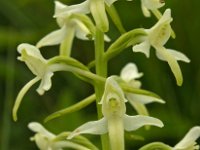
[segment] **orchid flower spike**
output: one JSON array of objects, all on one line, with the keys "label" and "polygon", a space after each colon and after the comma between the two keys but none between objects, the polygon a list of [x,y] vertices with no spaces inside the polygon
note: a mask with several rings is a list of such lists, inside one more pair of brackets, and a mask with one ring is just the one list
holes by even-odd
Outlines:
[{"label": "orchid flower spike", "polygon": [[[98,28],[104,32],[107,32],[109,27],[108,19],[106,13],[105,8],[105,4],[109,6],[113,4],[116,0],[87,0],[79,4],[69,6],[65,5],[66,6],[56,12],[54,16],[56,17],[60,17],[68,15],[75,13],[83,14],[87,14],[91,12],[92,15],[95,21]],[[57,1],[56,3],[58,3]]]},{"label": "orchid flower spike", "polygon": [[13,117],[15,121],[17,120],[17,116],[16,114],[19,107],[22,99],[23,97],[30,88],[32,86],[37,82],[40,80],[42,81],[37,89],[37,92],[41,95],[43,95],[45,91],[48,91],[51,87],[52,83],[51,82],[51,78],[53,75],[53,71],[49,68],[47,64],[47,60],[44,58],[43,57],[40,52],[36,47],[29,44],[23,43],[24,44],[20,44],[17,49],[18,51],[21,55],[22,56],[18,57],[19,60],[24,62],[36,77],[30,81],[22,88],[17,97],[13,108]]},{"label": "orchid flower spike", "polygon": [[146,31],[148,35],[147,36],[142,43],[133,46],[133,52],[140,52],[144,53],[148,58],[150,54],[150,48],[151,46],[155,48],[157,57],[161,60],[166,61],[167,61],[176,79],[177,83],[177,85],[181,86],[183,81],[182,73],[179,65],[177,61],[181,61],[189,63],[190,62],[189,58],[182,53],[174,50],[165,48],[164,46],[170,37],[171,32],[172,32],[170,24],[173,19],[172,20],[171,14],[171,10],[169,9],[167,9],[164,13],[160,20],[150,29],[147,29]]},{"label": "orchid flower spike", "polygon": [[165,4],[164,0],[141,0],[141,5],[142,11],[145,17],[150,17],[151,15],[150,11],[152,11],[157,10],[165,5]]},{"label": "orchid flower spike", "polygon": [[[158,98],[146,95],[131,93],[125,93],[125,96],[130,104],[132,105],[139,115],[149,115],[147,108],[146,109],[145,104],[148,104],[153,102],[164,103],[166,103],[163,100]],[[141,88],[141,82],[137,80],[139,78],[143,76],[143,73],[138,72],[138,70],[137,66],[133,63],[128,63],[121,71],[120,75],[121,79],[127,83],[129,85],[134,88]]]},{"label": "orchid flower spike", "polygon": [[181,141],[176,145],[175,146],[173,149],[174,150],[198,150],[200,149],[199,145],[195,142],[200,136],[200,126],[196,126],[192,128],[189,131]]},{"label": "orchid flower spike", "polygon": [[139,115],[135,116],[132,116],[126,115],[126,109],[125,102],[127,101],[120,86],[118,84],[114,79],[114,77],[110,76],[106,81],[105,86],[105,90],[101,100],[100,104],[102,104],[102,112],[104,117],[98,121],[94,121],[88,122],[82,125],[73,131],[71,135],[67,138],[70,139],[80,134],[104,134],[108,132],[111,148],[113,150],[124,150],[124,130],[128,131],[132,131],[137,130],[137,129],[146,125],[151,125],[159,127],[163,127],[163,123],[158,119],[151,117]]},{"label": "orchid flower spike", "polygon": [[64,150],[66,148],[72,148],[78,150],[90,150],[90,149],[84,146],[74,142],[65,140],[58,140],[56,135],[52,133],[47,130],[40,124],[36,122],[32,122],[28,124],[28,128],[34,132],[35,132],[35,134],[31,139],[31,140],[36,142],[37,147],[41,150]]}]

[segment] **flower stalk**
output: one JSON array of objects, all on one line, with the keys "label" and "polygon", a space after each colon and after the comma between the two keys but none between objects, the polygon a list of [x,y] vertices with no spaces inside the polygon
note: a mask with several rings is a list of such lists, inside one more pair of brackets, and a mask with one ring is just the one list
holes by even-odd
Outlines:
[{"label": "flower stalk", "polygon": [[[104,59],[104,34],[100,29],[96,28],[95,43],[95,60],[96,74],[100,76],[105,77],[107,76],[107,63]],[[98,119],[101,119],[103,117],[101,109],[101,106],[99,104],[100,101],[104,91],[104,83],[100,82],[96,82],[95,87],[96,101],[96,105],[97,109]],[[106,135],[101,135],[102,149],[103,150],[107,150],[111,149],[109,147],[108,136]]]}]

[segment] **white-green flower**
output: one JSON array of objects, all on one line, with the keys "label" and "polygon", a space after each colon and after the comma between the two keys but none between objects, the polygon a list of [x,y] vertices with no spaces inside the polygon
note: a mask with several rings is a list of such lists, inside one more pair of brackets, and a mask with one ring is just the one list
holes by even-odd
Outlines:
[{"label": "white-green flower", "polygon": [[189,131],[181,141],[176,145],[175,146],[173,149],[174,150],[199,150],[200,148],[198,144],[197,145],[196,141],[200,136],[200,127],[198,126],[191,128]]},{"label": "white-green flower", "polygon": [[177,51],[165,48],[164,46],[170,37],[172,31],[171,28],[170,24],[173,19],[172,20],[171,14],[171,10],[169,9],[167,9],[164,13],[162,17],[160,19],[151,29],[147,29],[146,31],[148,35],[148,36],[144,38],[144,42],[141,43],[134,46],[133,47],[133,52],[140,52],[144,53],[148,58],[150,54],[150,48],[151,46],[155,48],[157,57],[161,60],[166,61],[167,61],[177,81],[178,86],[179,85],[182,85],[183,80],[181,71],[177,61],[183,61],[188,63],[190,62],[189,58],[182,53]]},{"label": "white-green flower", "polygon": [[17,49],[18,51],[21,55],[22,56],[18,57],[19,60],[25,62],[28,67],[36,77],[40,80],[41,80],[40,86],[38,87],[37,92],[41,95],[43,95],[45,91],[49,90],[50,89],[52,84],[51,81],[51,77],[53,76],[53,72],[50,69],[47,64],[47,60],[42,56],[39,50],[34,46],[29,44],[23,43],[24,44],[20,44]]},{"label": "white-green flower", "polygon": [[164,0],[141,0],[141,6],[144,16],[148,17],[152,16],[151,15],[150,11],[153,11],[158,9],[164,6],[165,4]]},{"label": "white-green flower", "polygon": [[[80,39],[85,40],[91,39],[93,37],[91,37],[93,33],[91,33],[91,30],[93,30],[94,26],[91,20],[87,16],[83,15],[74,15],[74,13],[70,13],[68,14],[63,16],[57,17],[57,22],[60,28],[60,29],[54,31],[50,33],[43,38],[37,43],[37,48],[50,45],[55,45],[60,44],[63,42],[68,42],[70,45],[69,40],[73,40],[74,36],[75,36]],[[63,8],[67,7],[67,6],[61,3],[56,1],[55,4],[55,14],[59,13]],[[83,21],[81,20],[85,20],[85,22]]]},{"label": "white-green flower", "polygon": [[17,97],[13,108],[13,116],[14,120],[17,120],[17,111],[23,98],[26,93],[30,88],[32,86],[37,82],[40,80],[42,81],[37,89],[37,92],[41,95],[43,95],[45,91],[48,91],[51,87],[52,84],[51,79],[52,75],[53,77],[53,72],[49,66],[48,68],[47,61],[41,54],[40,51],[36,47],[29,44],[23,43],[24,44],[20,44],[17,49],[18,51],[21,55],[22,56],[18,57],[19,60],[24,62],[36,77],[30,81],[22,88]]},{"label": "white-green flower", "polygon": [[200,126],[196,126],[192,128],[189,131],[181,141],[173,147],[168,145],[161,142],[156,142],[150,143],[146,145],[139,149],[140,150],[148,150],[150,149],[155,150],[159,149],[161,150],[161,149],[165,150],[163,149],[170,150],[199,150],[200,148],[200,147],[196,142],[196,141],[200,136]]},{"label": "white-green flower", "polygon": [[86,14],[90,13],[92,14],[98,28],[102,30],[103,32],[107,32],[109,27],[108,19],[106,13],[105,8],[105,4],[107,4],[109,6],[113,4],[116,0],[87,0],[79,4],[68,6],[67,5],[60,10],[55,13],[55,17],[60,17],[72,14],[73,13],[77,13]]},{"label": "white-green flower", "polygon": [[106,81],[104,94],[103,95],[100,104],[102,104],[102,112],[104,117],[98,121],[94,121],[88,122],[82,125],[72,132],[72,133],[68,138],[70,139],[80,134],[104,134],[108,132],[110,141],[111,147],[112,150],[124,150],[124,130],[129,131],[137,130],[139,128],[146,125],[152,125],[160,127],[163,127],[163,123],[159,120],[155,118],[146,116],[139,115],[133,116],[126,115],[126,109],[125,102],[127,101],[125,98],[122,90],[113,77],[109,77]]},{"label": "white-green flower", "polygon": [[[87,2],[83,2],[83,4],[78,4],[77,6],[80,6],[81,11],[75,6],[68,6],[56,1],[55,4],[55,14],[57,22],[60,28],[60,29],[54,31],[48,34],[44,37],[37,43],[37,47],[39,48],[45,46],[57,45],[60,44],[60,54],[70,56],[74,37],[76,37],[82,40],[90,40],[94,39],[95,29],[95,27],[93,23],[89,17],[84,14],[87,13],[87,9],[83,7],[87,6]],[[67,8],[68,12],[61,15],[56,16],[56,15],[61,13]],[[110,40],[105,34],[105,41],[109,42]]]},{"label": "white-green flower", "polygon": [[[143,115],[148,115],[148,111],[145,106],[145,104],[148,104],[154,102],[165,103],[162,99],[156,98],[151,96],[139,94],[127,93],[125,93],[125,95],[130,104],[134,107],[138,114]],[[139,78],[143,76],[143,73],[138,72],[138,70],[137,66],[133,63],[128,63],[121,71],[120,78],[124,81],[129,85],[134,88],[140,88],[141,86],[141,82],[137,80]]]},{"label": "white-green flower", "polygon": [[63,140],[56,140],[57,136],[54,134],[45,129],[42,125],[36,122],[32,122],[28,124],[29,129],[36,133],[35,134],[31,139],[31,140],[36,142],[37,147],[41,150],[62,150],[66,148],[71,148],[77,150],[90,150],[90,149],[86,147],[71,141]]}]

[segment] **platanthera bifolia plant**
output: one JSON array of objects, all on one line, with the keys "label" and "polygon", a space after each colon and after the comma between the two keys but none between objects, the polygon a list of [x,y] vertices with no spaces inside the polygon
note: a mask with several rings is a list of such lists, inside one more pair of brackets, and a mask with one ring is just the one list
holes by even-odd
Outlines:
[{"label": "platanthera bifolia plant", "polygon": [[[151,27],[147,29],[143,28],[138,28],[127,31],[123,25],[127,22],[122,22],[114,5],[119,2],[116,0],[86,0],[78,4],[67,5],[55,0],[55,10],[54,17],[56,20],[59,28],[43,37],[36,45],[25,43],[20,44],[17,49],[19,55],[18,60],[23,61],[35,76],[35,77],[22,88],[17,96],[13,109],[13,118],[16,122],[18,118],[17,112],[24,96],[27,92],[36,82],[40,82],[39,86],[36,90],[41,96],[51,88],[53,88],[51,80],[54,74],[59,71],[65,71],[73,73],[76,77],[92,85],[95,92],[77,103],[54,113],[45,118],[45,122],[82,109],[92,103],[96,103],[96,120],[89,120],[78,127],[74,127],[74,131],[70,131],[66,130],[59,134],[54,134],[47,130],[39,122],[32,122],[28,124],[28,128],[36,134],[30,139],[35,142],[38,148],[42,150],[61,150],[65,149],[86,150],[126,150],[126,145],[125,134],[130,132],[134,134],[135,131],[143,127],[144,131],[149,130],[151,125],[162,129],[164,125],[162,121],[150,115],[146,105],[150,103],[158,103],[163,104],[166,102],[156,94],[150,91],[142,89],[140,78],[144,75],[138,71],[136,64],[132,62],[128,62],[121,70],[120,75],[112,75],[108,76],[108,62],[114,57],[118,55],[123,55],[123,51],[131,47],[133,52],[142,52],[148,59],[150,56],[150,49],[153,48],[158,59],[167,62],[178,86],[183,85],[183,76],[178,61],[189,63],[190,59],[181,52],[168,48],[165,45],[170,38],[175,38],[175,33],[170,25],[173,20],[171,13],[171,9],[169,8],[162,12],[158,10],[166,4],[163,0],[141,0],[141,9],[145,17],[150,17],[153,15],[159,20]],[[162,142],[153,142],[141,147],[140,150],[195,150],[199,149],[199,145],[195,142],[200,135],[200,126],[196,126],[191,129],[179,143],[174,146],[171,146]],[[82,40],[88,40],[94,43],[94,47],[90,48],[94,50],[94,60],[85,65],[71,55],[75,38]],[[59,45],[59,54],[51,58],[45,59],[40,52],[40,47]],[[109,26],[111,20],[118,31],[120,36],[115,39],[111,39],[109,35]],[[100,136],[101,146],[94,144],[87,138],[83,136],[86,134],[92,134],[92,136]],[[136,113],[135,115],[128,115],[127,107],[129,104]],[[124,3],[134,4],[134,1],[128,2],[124,0]],[[133,140],[132,143],[137,142]]]}]

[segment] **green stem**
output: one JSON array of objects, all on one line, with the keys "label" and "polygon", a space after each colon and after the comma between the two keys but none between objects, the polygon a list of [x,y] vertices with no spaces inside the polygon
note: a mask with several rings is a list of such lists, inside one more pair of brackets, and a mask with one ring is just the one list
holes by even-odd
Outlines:
[{"label": "green stem", "polygon": [[[107,61],[105,61],[103,57],[104,55],[104,34],[100,29],[96,28],[95,46],[95,58],[96,70],[96,74],[100,76],[105,77],[107,76]],[[102,118],[102,114],[101,105],[99,105],[99,103],[103,94],[104,90],[104,83],[100,82],[96,82],[95,86],[96,102],[98,117],[98,119]],[[109,144],[108,135],[101,135],[102,149],[103,150],[109,150],[110,148]]]},{"label": "green stem", "polygon": [[64,64],[53,64],[55,65],[51,65],[50,67],[53,72],[60,71],[67,71],[80,75],[89,79],[93,81],[102,82],[100,83],[105,83],[105,78],[104,78],[93,73],[89,71],[85,70],[79,68]]}]

